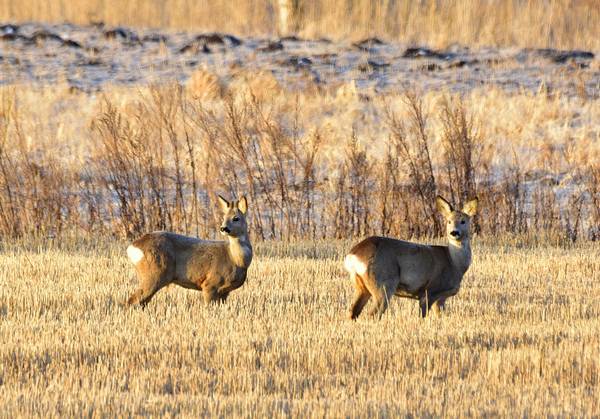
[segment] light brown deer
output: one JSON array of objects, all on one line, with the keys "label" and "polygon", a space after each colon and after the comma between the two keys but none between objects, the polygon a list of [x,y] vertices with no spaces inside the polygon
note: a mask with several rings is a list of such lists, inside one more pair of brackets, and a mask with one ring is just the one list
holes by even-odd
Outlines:
[{"label": "light brown deer", "polygon": [[133,242],[127,249],[127,255],[134,265],[140,282],[139,287],[128,299],[128,305],[138,304],[144,307],[160,289],[169,284],[176,284],[183,287],[202,291],[204,302],[225,301],[230,292],[242,286],[246,280],[247,272],[253,256],[252,247],[249,240],[246,216],[248,207],[246,198],[242,197],[239,201],[229,202],[219,195],[218,199],[223,213],[223,219],[220,229],[221,234],[227,237],[227,241],[209,241],[161,231],[146,234]]},{"label": "light brown deer", "polygon": [[448,246],[425,245],[383,237],[370,237],[355,245],[345,259],[344,266],[355,282],[356,290],[355,299],[350,309],[350,319],[356,319],[372,296],[376,302],[370,314],[379,317],[384,313],[393,295],[420,300],[421,316],[425,317],[432,308],[438,312],[443,308],[447,298],[457,293],[464,275],[471,263],[471,251],[469,230],[471,219],[476,213],[478,204],[477,198],[470,201],[460,211],[454,210],[446,200],[439,196],[435,199],[437,208],[445,218],[448,242]]}]

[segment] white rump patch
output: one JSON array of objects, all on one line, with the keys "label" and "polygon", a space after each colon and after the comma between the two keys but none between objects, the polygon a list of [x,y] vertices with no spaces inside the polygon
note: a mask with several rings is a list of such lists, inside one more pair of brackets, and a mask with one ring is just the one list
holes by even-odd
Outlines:
[{"label": "white rump patch", "polygon": [[142,250],[132,245],[130,245],[127,249],[127,253],[128,257],[135,266],[144,256],[144,254]]},{"label": "white rump patch", "polygon": [[346,256],[344,262],[344,266],[347,271],[352,274],[364,275],[367,271],[367,264],[360,260],[355,254],[350,254]]}]

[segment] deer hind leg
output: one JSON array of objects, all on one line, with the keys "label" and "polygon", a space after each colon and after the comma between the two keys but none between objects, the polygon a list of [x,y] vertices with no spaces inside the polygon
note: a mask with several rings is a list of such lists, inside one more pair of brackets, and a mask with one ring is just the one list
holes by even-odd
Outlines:
[{"label": "deer hind leg", "polygon": [[150,275],[144,280],[141,281],[140,286],[129,298],[127,304],[130,305],[140,305],[143,309],[147,305],[155,294],[162,288],[170,283],[172,276],[168,270],[154,275]]},{"label": "deer hind leg", "polygon": [[127,301],[126,305],[129,306],[133,305],[138,304],[144,292],[143,288],[138,288],[136,291],[131,294]]},{"label": "deer hind leg", "polygon": [[129,298],[126,304],[130,306],[134,305],[138,305],[145,308],[148,303],[154,295],[161,287],[152,286],[150,287],[142,287],[137,289]]},{"label": "deer hind leg", "polygon": [[140,280],[139,288],[129,297],[127,305],[139,305],[143,308],[147,305],[154,295],[162,288],[172,282],[175,268],[173,260],[166,253],[156,260],[161,263],[149,263],[143,266],[143,271],[137,270],[138,276]]},{"label": "deer hind leg", "polygon": [[381,283],[372,283],[366,286],[375,300],[375,305],[370,312],[370,316],[377,318],[380,318],[388,308],[390,300],[396,291],[399,283],[399,279],[390,279],[379,282]]},{"label": "deer hind leg", "polygon": [[350,308],[350,318],[354,320],[360,315],[364,307],[368,302],[371,297],[371,295],[364,285],[362,279],[357,275],[353,275],[355,282],[355,286],[356,290],[355,294],[354,301]]},{"label": "deer hind leg", "polygon": [[139,305],[144,309],[154,295],[160,288],[158,287],[154,287],[150,288],[139,288],[129,297],[128,301],[128,305]]}]

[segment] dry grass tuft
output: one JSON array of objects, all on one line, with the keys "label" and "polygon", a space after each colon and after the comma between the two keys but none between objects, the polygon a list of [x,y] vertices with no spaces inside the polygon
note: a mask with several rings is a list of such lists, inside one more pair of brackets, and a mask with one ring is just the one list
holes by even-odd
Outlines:
[{"label": "dry grass tuft", "polygon": [[217,99],[222,97],[224,92],[224,88],[221,81],[214,73],[204,69],[199,69],[194,71],[186,83],[186,88],[190,97],[201,101]]},{"label": "dry grass tuft", "polygon": [[282,86],[272,73],[265,71],[256,71],[240,70],[232,76],[232,80],[228,85],[227,91],[232,97],[237,97],[241,100],[247,100],[252,96],[261,102],[268,101],[272,101],[283,92]]}]

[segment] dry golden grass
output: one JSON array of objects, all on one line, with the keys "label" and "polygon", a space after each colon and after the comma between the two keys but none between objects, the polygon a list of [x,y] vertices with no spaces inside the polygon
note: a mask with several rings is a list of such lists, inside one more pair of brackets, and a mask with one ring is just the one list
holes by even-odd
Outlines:
[{"label": "dry golden grass", "polygon": [[[456,42],[471,45],[508,45],[600,49],[600,11],[595,0],[550,0],[546,1],[502,0],[451,0],[442,2],[430,0],[417,2],[404,0],[309,1],[301,1],[298,13],[294,16],[291,26],[296,27],[301,35],[309,37],[355,38],[376,35],[395,40],[441,46]],[[0,0],[0,21],[39,21],[87,23],[101,21],[111,25],[163,27],[191,30],[219,30],[245,35],[261,35],[278,33],[278,2],[274,0],[261,0],[238,2],[223,0],[210,1],[176,0],[161,1],[149,0],[114,1],[85,0],[74,2],[51,2],[40,0]]]},{"label": "dry golden grass", "polygon": [[380,322],[365,318],[355,322],[345,320],[353,289],[339,262],[349,243],[260,244],[245,287],[233,293],[225,305],[204,307],[199,293],[172,287],[160,292],[145,311],[124,308],[120,305],[135,285],[132,270],[124,255],[124,243],[102,241],[76,245],[67,243],[6,245],[0,255],[0,404],[3,417],[182,415],[287,416],[331,416],[338,417],[415,415],[420,416],[567,416],[590,417],[600,415],[600,304],[598,243],[566,248],[547,246],[518,248],[507,243],[486,244],[474,241],[474,263],[465,278],[461,292],[450,300],[444,317],[420,319],[415,301],[396,299]]},{"label": "dry golden grass", "polygon": [[[479,128],[487,149],[491,148],[493,163],[501,167],[516,161],[523,171],[547,170],[556,174],[569,172],[591,161],[600,161],[600,97],[570,97],[560,94],[548,95],[545,91],[508,93],[499,88],[487,87],[463,94],[468,111],[477,117],[481,124]],[[382,122],[385,107],[397,111],[402,118],[406,118],[402,91],[382,95],[373,91],[359,92],[352,83],[341,83],[323,90],[308,87],[305,91],[289,93],[270,74],[239,71],[228,84],[210,70],[200,69],[187,81],[186,90],[190,100],[195,101],[216,112],[224,93],[246,97],[250,92],[266,100],[272,108],[299,118],[300,129],[307,134],[317,129],[323,136],[323,160],[336,162],[340,157],[340,147],[354,129],[360,142],[371,156],[380,157],[387,148],[389,131]],[[108,87],[101,95],[70,91],[68,84],[37,88],[26,85],[0,87],[0,98],[15,98],[22,129],[28,137],[26,149],[33,152],[45,150],[68,163],[75,172],[89,164],[89,156],[93,153],[94,143],[89,129],[92,121],[99,116],[103,102],[107,99],[113,103],[130,119],[139,103],[145,103],[151,95],[147,86],[133,87]],[[429,127],[434,148],[440,148],[442,127],[437,117],[440,103],[449,92],[428,91],[422,94],[425,110],[431,115]]]}]

